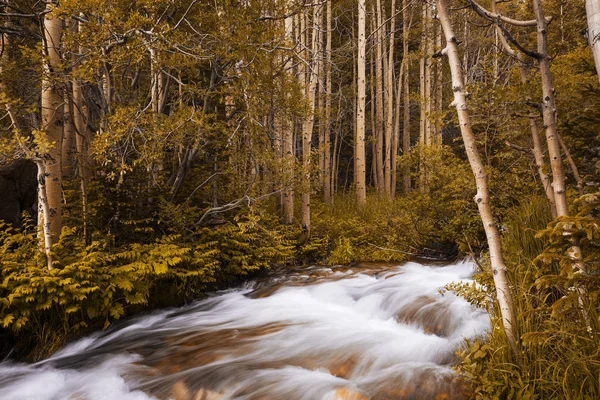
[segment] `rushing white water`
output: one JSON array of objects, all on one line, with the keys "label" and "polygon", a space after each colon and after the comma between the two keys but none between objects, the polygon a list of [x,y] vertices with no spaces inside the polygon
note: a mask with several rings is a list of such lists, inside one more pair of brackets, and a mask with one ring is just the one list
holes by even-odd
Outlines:
[{"label": "rushing white water", "polygon": [[482,334],[489,326],[487,315],[450,293],[440,294],[439,288],[450,282],[467,281],[472,273],[472,263],[460,263],[443,267],[409,263],[400,267],[384,268],[312,268],[293,271],[261,282],[255,282],[179,309],[159,312],[126,321],[109,330],[78,341],[43,362],[27,365],[5,362],[0,365],[0,399],[126,399],[274,399],[454,399],[462,397],[451,370],[456,349],[464,339]]}]

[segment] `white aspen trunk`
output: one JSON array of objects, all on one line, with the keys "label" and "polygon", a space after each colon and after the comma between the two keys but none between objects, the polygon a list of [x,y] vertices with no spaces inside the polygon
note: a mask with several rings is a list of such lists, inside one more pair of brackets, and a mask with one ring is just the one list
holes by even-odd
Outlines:
[{"label": "white aspen trunk", "polygon": [[48,270],[52,270],[53,266],[52,247],[54,243],[51,224],[52,219],[50,206],[48,201],[46,181],[48,174],[46,170],[44,162],[41,160],[36,160],[35,162],[38,168],[38,201],[39,213],[42,217],[42,221],[39,221],[42,231],[44,247],[44,252],[46,255]]},{"label": "white aspen trunk", "polygon": [[331,103],[332,81],[331,67],[332,63],[332,0],[327,1],[326,46],[325,78],[326,82],[325,105],[325,114],[324,159],[325,157],[323,176],[323,187],[324,201],[329,204],[332,200],[331,179],[331,166],[332,162],[331,157]]},{"label": "white aspen trunk", "polygon": [[[436,63],[436,75],[435,82],[436,80],[435,91],[435,110],[437,113],[441,113],[443,106],[443,66],[440,59],[440,62]],[[439,115],[435,120],[435,128],[434,126],[435,137],[434,144],[440,147],[443,143],[442,130],[443,121]],[[436,43],[436,49],[442,49],[442,34],[440,25],[436,25],[435,31]]]},{"label": "white aspen trunk", "polygon": [[391,188],[391,199],[395,198],[397,185],[397,159],[399,146],[400,136],[401,107],[402,101],[401,101],[403,93],[402,93],[404,77],[404,71],[406,58],[404,58],[401,63],[396,89],[395,117],[394,124],[393,140],[392,145],[393,147],[391,169],[392,167]]},{"label": "white aspen trunk", "polygon": [[392,0],[391,7],[389,41],[388,58],[386,72],[386,103],[387,107],[386,122],[386,142],[385,173],[386,191],[388,198],[394,198],[396,190],[396,161],[398,145],[398,131],[394,125],[394,114],[399,120],[399,113],[394,113],[394,50],[395,46],[396,12],[396,0]]},{"label": "white aspen trunk", "polygon": [[586,9],[588,28],[588,39],[593,55],[597,73],[600,80],[600,2],[597,0],[586,0]]},{"label": "white aspen trunk", "polygon": [[376,42],[375,69],[375,88],[376,102],[375,100],[376,120],[375,145],[376,146],[375,157],[375,162],[377,178],[376,183],[376,190],[379,196],[385,196],[384,163],[383,158],[384,136],[384,114],[383,75],[383,30],[380,4],[380,0],[378,0],[375,7],[372,2],[373,21],[374,19],[373,28],[376,33],[374,36]]},{"label": "white aspen trunk", "polygon": [[366,88],[366,29],[366,7],[365,0],[358,0],[358,44],[357,67],[357,96],[356,119],[355,148],[355,178],[357,202],[361,206],[366,204],[366,192],[365,143],[365,124]]},{"label": "white aspen trunk", "polygon": [[[48,13],[44,20],[44,31],[45,49],[44,66],[45,71],[42,86],[41,109],[41,127],[46,134],[46,138],[49,142],[54,143],[54,147],[49,150],[44,165],[46,197],[49,210],[47,219],[43,223],[49,223],[53,243],[57,242],[60,236],[62,225],[62,145],[64,122],[64,105],[63,94],[59,82],[64,82],[58,78],[61,69],[61,42],[62,20],[56,17],[50,17]],[[51,12],[56,6],[55,2],[47,2],[46,11]]]},{"label": "white aspen trunk", "polygon": [[[283,175],[284,189],[282,193],[282,219],[284,224],[292,224],[294,220],[294,195],[293,182],[295,161],[294,148],[294,134],[293,123],[288,120],[284,119],[281,124],[283,130],[282,135],[283,142],[282,147],[284,162],[283,169],[284,167]],[[284,20],[286,40],[292,44],[294,34],[293,17],[289,17]],[[292,66],[291,58],[285,65],[286,71],[289,71]]]},{"label": "white aspen trunk", "polygon": [[[316,63],[317,75],[317,94],[316,98],[317,102],[315,106],[315,112],[318,116],[318,142],[317,146],[318,152],[318,171],[317,175],[319,188],[323,188],[324,184],[325,149],[325,125],[324,121],[325,115],[325,97],[326,91],[324,86],[325,84],[325,76],[324,63],[321,55],[324,53],[323,48],[324,50],[323,40],[325,35],[319,35],[318,48],[318,54],[320,55],[317,59]],[[318,26],[323,26],[322,21],[320,21]],[[321,14],[320,18],[322,19],[324,15]]]},{"label": "white aspen trunk", "polygon": [[[404,93],[403,98],[403,104],[404,108],[403,115],[403,133],[402,146],[404,155],[408,155],[411,147],[410,126],[411,119],[410,116],[410,95],[409,88],[410,76],[410,62],[408,45],[409,39],[410,25],[408,15],[408,0],[404,0],[402,13],[403,23],[403,64],[405,68],[403,80]],[[411,189],[411,182],[410,171],[406,171],[403,176],[403,188],[405,193],[408,193]]]},{"label": "white aspen trunk", "polygon": [[429,146],[433,145],[433,136],[431,120],[432,114],[432,67],[431,56],[433,53],[432,21],[431,14],[431,6],[424,2],[424,6],[426,11],[425,29],[426,33],[426,53],[424,54],[425,82],[424,92],[425,96],[425,144]]},{"label": "white aspen trunk", "polygon": [[518,355],[516,343],[513,332],[515,321],[513,314],[513,303],[507,276],[507,270],[503,257],[501,246],[500,237],[491,208],[487,173],[476,145],[476,141],[471,128],[470,117],[465,95],[464,80],[462,76],[461,64],[458,51],[457,40],[454,34],[446,6],[445,0],[438,0],[438,12],[446,40],[446,47],[442,53],[447,55],[451,72],[454,97],[453,105],[456,107],[460,128],[466,151],[475,179],[477,188],[477,193],[475,197],[488,242],[493,279],[496,287],[497,298],[504,328],[508,341],[514,352]]},{"label": "white aspen trunk", "polygon": [[427,143],[427,88],[427,79],[426,75],[427,67],[427,61],[426,57],[427,49],[427,15],[427,3],[423,1],[422,8],[422,30],[421,37],[420,78],[420,127],[419,144],[421,148],[421,153],[419,159],[419,190],[424,191],[426,190],[426,171],[423,153],[424,147]]},{"label": "white aspen trunk", "polygon": [[311,222],[310,202],[311,196],[310,180],[311,176],[310,171],[311,142],[314,125],[316,88],[318,77],[316,69],[319,55],[318,52],[319,48],[320,34],[321,26],[320,26],[322,6],[316,6],[313,11],[313,24],[311,49],[313,53],[309,55],[309,60],[308,82],[305,82],[309,111],[302,124],[302,158],[303,174],[302,211],[302,222],[303,228],[310,232]]},{"label": "white aspen trunk", "polygon": [[[370,108],[371,116],[370,114],[371,132],[372,140],[370,141],[371,145],[371,174],[372,184],[375,188],[379,188],[377,165],[377,143],[378,139],[377,132],[376,101],[376,90],[375,67],[374,52],[371,50],[369,59],[370,77],[369,83],[370,95]],[[376,28],[372,28],[373,31]]]},{"label": "white aspen trunk", "polygon": [[556,110],[554,90],[550,68],[550,63],[547,44],[547,22],[544,16],[540,0],[533,0],[533,6],[536,17],[537,25],[537,35],[539,62],[542,84],[542,93],[543,97],[542,106],[543,116],[553,181],[552,184],[556,206],[558,216],[568,216],[568,206],[566,197],[564,169],[563,168],[558,137],[556,118]]}]

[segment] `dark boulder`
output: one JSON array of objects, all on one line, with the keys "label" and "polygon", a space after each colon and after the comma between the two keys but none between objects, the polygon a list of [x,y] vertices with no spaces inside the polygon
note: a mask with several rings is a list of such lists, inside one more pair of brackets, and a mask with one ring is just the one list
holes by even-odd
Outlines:
[{"label": "dark boulder", "polygon": [[22,211],[30,211],[35,218],[35,206],[37,199],[37,168],[35,164],[28,160],[17,160],[0,167],[0,219],[15,226],[20,226]]}]

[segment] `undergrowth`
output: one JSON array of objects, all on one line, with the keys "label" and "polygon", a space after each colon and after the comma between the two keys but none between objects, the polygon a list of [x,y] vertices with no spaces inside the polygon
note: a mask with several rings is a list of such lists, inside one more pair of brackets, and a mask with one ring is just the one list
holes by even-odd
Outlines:
[{"label": "undergrowth", "polygon": [[534,197],[512,210],[504,221],[503,247],[509,273],[517,319],[514,330],[519,340],[519,355],[512,352],[503,332],[498,311],[492,304],[492,278],[486,265],[476,276],[479,285],[457,291],[473,303],[486,306],[492,317],[492,328],[486,337],[469,343],[459,353],[461,361],[457,368],[478,399],[600,399],[600,352],[598,332],[598,295],[600,291],[600,269],[598,263],[600,252],[600,193],[582,196],[576,203],[577,211],[573,217],[561,217],[551,222],[550,212],[545,199]]}]

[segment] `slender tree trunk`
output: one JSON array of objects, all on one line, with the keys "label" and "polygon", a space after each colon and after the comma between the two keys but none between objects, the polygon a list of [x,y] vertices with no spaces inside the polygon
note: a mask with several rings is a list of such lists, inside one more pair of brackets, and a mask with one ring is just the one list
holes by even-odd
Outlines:
[{"label": "slender tree trunk", "polygon": [[460,128],[468,158],[476,181],[477,191],[475,198],[486,234],[490,255],[491,266],[504,328],[508,341],[516,355],[518,354],[515,338],[513,332],[515,321],[513,314],[513,303],[507,276],[507,269],[504,262],[499,234],[491,208],[487,172],[481,159],[471,127],[468,107],[466,101],[464,83],[456,38],[453,31],[447,10],[445,0],[438,0],[438,12],[446,40],[446,47],[441,53],[447,55],[451,71],[454,96],[453,104],[456,108]]},{"label": "slender tree trunk", "polygon": [[597,0],[586,0],[586,10],[588,26],[588,38],[592,51],[596,68],[597,74],[600,80],[600,2]]},{"label": "slender tree trunk", "polygon": [[305,82],[306,86],[306,97],[308,101],[309,111],[302,124],[302,158],[303,174],[302,211],[302,223],[304,228],[310,233],[311,221],[310,203],[311,197],[311,188],[310,181],[311,177],[310,170],[311,144],[315,114],[315,104],[316,88],[318,77],[316,69],[318,61],[319,53],[320,30],[321,30],[320,22],[321,20],[322,6],[316,6],[313,11],[313,20],[312,41],[311,46],[312,54],[308,56],[310,58],[308,76],[308,82]]},{"label": "slender tree trunk", "polygon": [[372,187],[379,188],[377,165],[377,146],[378,138],[377,119],[376,115],[377,111],[376,100],[376,90],[375,67],[374,51],[371,51],[369,60],[370,76],[369,84],[370,94],[370,109],[371,113],[370,118],[372,140],[370,141],[371,145],[371,171]]},{"label": "slender tree trunk", "polygon": [[[46,139],[55,145],[48,152],[44,167],[47,202],[49,210],[47,215],[50,219],[43,222],[49,223],[53,243],[58,241],[62,227],[62,145],[64,122],[64,102],[61,84],[65,81],[59,78],[61,71],[61,42],[62,20],[48,13],[44,20],[44,65],[45,71],[42,86],[41,113],[41,126],[46,135]],[[56,6],[55,2],[47,2],[46,11],[51,12]]]},{"label": "slender tree trunk", "polygon": [[87,243],[89,240],[89,233],[87,228],[88,212],[88,196],[87,192],[88,170],[88,152],[87,141],[89,137],[86,120],[87,108],[83,90],[83,82],[79,79],[73,80],[73,88],[74,118],[76,134],[76,147],[78,174],[80,181],[83,233]]},{"label": "slender tree trunk", "polygon": [[384,161],[383,159],[384,155],[384,109],[383,78],[383,43],[384,37],[383,33],[384,29],[382,22],[380,0],[376,0],[376,5],[372,3],[373,21],[373,27],[376,53],[375,58],[375,109],[376,115],[375,150],[376,182],[376,190],[379,196],[385,196]]},{"label": "slender tree trunk", "polygon": [[556,109],[554,93],[547,42],[547,22],[544,16],[540,0],[533,0],[533,6],[537,24],[537,36],[539,60],[539,64],[542,82],[542,92],[543,98],[542,107],[542,111],[547,141],[553,180],[552,184],[558,217],[568,215],[568,207],[565,188],[565,177],[562,162],[558,137],[556,118]]},{"label": "slender tree trunk", "polygon": [[[294,147],[294,129],[293,124],[289,120],[284,118],[281,122],[283,142],[282,146],[284,161],[284,172],[283,177],[284,185],[284,189],[282,193],[282,211],[284,224],[292,224],[294,220],[294,192],[293,188],[295,160]],[[293,21],[293,17],[289,17],[284,20],[286,37],[289,43],[293,43],[293,34],[294,30]],[[292,66],[292,62],[290,58],[285,67],[287,72]]]},{"label": "slender tree trunk", "polygon": [[[436,75],[435,79],[436,83],[435,88],[435,110],[437,113],[441,113],[443,109],[443,66],[440,60],[435,66]],[[443,122],[440,115],[435,120],[435,124],[434,128],[435,136],[434,145],[440,146],[443,144],[442,129]],[[436,30],[436,49],[442,49],[442,34],[440,25],[436,24],[435,32]]]},{"label": "slender tree trunk", "polygon": [[421,47],[420,70],[420,98],[421,102],[420,107],[420,130],[419,143],[420,147],[419,166],[419,188],[422,192],[426,190],[426,173],[425,161],[423,152],[425,147],[428,143],[428,85],[427,70],[428,32],[428,4],[423,1],[422,8],[422,20]]},{"label": "slender tree trunk", "polygon": [[572,157],[570,152],[564,142],[560,134],[558,134],[558,138],[560,146],[571,169],[576,183],[576,187],[580,196],[583,196],[584,193],[583,188],[583,181],[579,173],[579,171]]},{"label": "slender tree trunk", "polygon": [[323,185],[324,201],[329,204],[332,200],[331,177],[331,166],[332,162],[331,155],[331,103],[332,81],[331,67],[332,63],[332,0],[327,1],[326,46],[325,78],[326,82],[325,105],[325,119],[324,156],[325,160],[323,176],[324,174]]},{"label": "slender tree trunk", "polygon": [[[397,132],[394,125],[394,65],[395,34],[396,24],[396,0],[392,0],[391,7],[389,39],[389,43],[386,73],[386,103],[387,107],[386,122],[386,139],[385,144],[386,148],[385,153],[385,175],[386,191],[388,198],[393,198],[395,195],[396,158],[398,145]],[[397,113],[395,118],[399,119],[399,114]]]},{"label": "slender tree trunk", "polygon": [[425,82],[424,92],[425,100],[425,144],[429,146],[433,145],[432,118],[432,65],[431,56],[433,53],[433,21],[431,15],[431,6],[427,3],[423,3],[426,11],[425,15],[426,19],[424,28],[426,32],[425,36],[426,44],[425,48],[427,52],[424,54]]},{"label": "slender tree trunk", "polygon": [[38,181],[38,202],[39,212],[43,217],[43,221],[41,221],[44,249],[44,253],[46,254],[47,266],[48,270],[53,270],[53,265],[52,247],[54,243],[51,222],[52,221],[51,210],[48,202],[46,181],[48,176],[46,169],[45,164],[42,160],[36,160],[35,162],[38,168],[38,173],[37,177]]},{"label": "slender tree trunk", "polygon": [[[410,128],[411,119],[410,116],[410,89],[409,85],[410,79],[410,61],[408,45],[411,22],[409,24],[408,9],[409,5],[408,0],[404,0],[402,13],[403,23],[403,64],[406,66],[403,78],[403,99],[404,111],[403,118],[403,141],[402,139],[403,154],[408,155],[411,147]],[[403,175],[403,188],[405,193],[408,193],[411,189],[411,182],[410,171],[405,171]]]},{"label": "slender tree trunk", "polygon": [[[551,183],[551,179],[546,172],[546,165],[544,159],[540,137],[538,130],[535,116],[531,115],[529,118],[529,124],[532,137],[533,151],[535,161],[539,177],[543,188],[550,205],[553,218],[557,216],[556,206],[554,196],[554,192]],[[528,75],[522,54],[514,51],[508,43],[506,38],[500,28],[496,25],[496,30],[499,41],[507,53],[517,58],[519,66],[520,78],[523,85],[527,84]],[[496,14],[496,2],[492,0],[492,12]]]},{"label": "slender tree trunk", "polygon": [[362,206],[366,204],[366,188],[365,181],[366,177],[365,158],[365,117],[366,95],[365,87],[366,87],[366,29],[366,9],[365,0],[358,0],[358,45],[357,68],[357,96],[356,119],[355,150],[355,176],[357,203]]},{"label": "slender tree trunk", "polygon": [[65,86],[65,97],[63,113],[64,113],[64,124],[62,146],[61,153],[62,159],[61,159],[63,178],[70,179],[74,177],[76,162],[76,129],[74,123],[74,107],[71,86],[68,82]]}]

